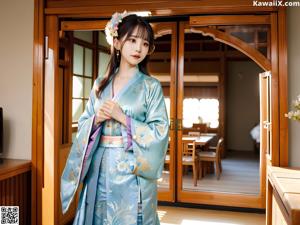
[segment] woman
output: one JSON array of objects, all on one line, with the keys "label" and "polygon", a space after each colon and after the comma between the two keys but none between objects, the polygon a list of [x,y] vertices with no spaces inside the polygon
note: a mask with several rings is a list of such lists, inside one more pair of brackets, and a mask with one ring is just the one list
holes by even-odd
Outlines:
[{"label": "woman", "polygon": [[154,37],[152,28],[143,18],[133,14],[129,15],[125,12],[121,14],[115,13],[107,25],[106,30],[107,39],[112,46],[111,57],[106,78],[102,80],[96,79],[84,112],[79,119],[78,126],[78,132],[73,144],[61,178],[61,197],[63,214],[67,211],[80,182],[84,182],[73,225],[111,224],[130,225],[154,225],[160,223],[156,212],[157,206],[157,179],[161,177],[169,135],[169,129],[167,113],[161,86],[158,80],[149,76],[146,68],[149,55],[154,51]]}]

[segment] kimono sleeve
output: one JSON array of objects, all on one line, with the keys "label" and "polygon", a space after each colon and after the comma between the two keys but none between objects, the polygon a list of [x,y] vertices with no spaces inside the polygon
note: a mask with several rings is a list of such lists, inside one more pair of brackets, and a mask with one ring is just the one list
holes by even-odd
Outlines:
[{"label": "kimono sleeve", "polygon": [[[93,153],[99,141],[99,132],[101,135],[101,131],[102,125],[101,123],[98,127],[95,124],[95,113],[94,108],[96,96],[95,91],[98,81],[99,83],[99,77],[94,83],[93,87],[90,93],[89,99],[85,107],[85,109],[83,113],[80,117],[78,121],[78,131],[77,135],[81,135],[83,136],[87,135],[85,139],[86,141],[87,139],[87,146],[85,146],[86,150],[84,156],[81,169],[80,182],[82,182],[86,175],[92,159]],[[80,134],[87,131],[81,131],[85,129],[81,129],[86,126],[90,127],[91,125],[91,129],[85,134]]]},{"label": "kimono sleeve", "polygon": [[151,86],[148,96],[146,100],[147,106],[146,118],[144,122],[131,118],[132,149],[136,159],[136,163],[133,169],[133,173],[139,176],[149,179],[157,179],[161,177],[162,170],[163,168],[165,155],[167,150],[169,135],[169,130],[168,117],[165,103],[161,85],[159,81],[155,79],[155,81]]},{"label": "kimono sleeve", "polygon": [[[94,88],[92,90],[84,112],[80,117],[78,123],[78,129],[76,137],[73,141],[70,152],[67,159],[64,169],[62,173],[60,187],[60,194],[62,206],[63,213],[65,213],[68,209],[80,182],[80,175],[83,175],[82,178],[83,179],[89,166],[91,159],[92,151],[87,157],[85,155],[94,121],[94,104],[96,95],[95,95]],[[86,158],[85,167],[84,172],[82,166],[84,158]],[[95,145],[99,140],[99,134],[94,143]],[[95,80],[94,87],[95,87],[97,80]]]}]

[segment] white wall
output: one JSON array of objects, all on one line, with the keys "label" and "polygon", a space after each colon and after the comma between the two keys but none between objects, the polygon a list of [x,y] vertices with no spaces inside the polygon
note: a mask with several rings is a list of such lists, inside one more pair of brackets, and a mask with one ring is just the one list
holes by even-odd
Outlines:
[{"label": "white wall", "polygon": [[27,159],[31,159],[31,140],[32,110],[32,76],[33,54],[33,33],[34,11],[34,0],[0,0],[0,25],[1,29],[0,34],[0,106],[3,107],[4,119],[4,158]]},{"label": "white wall", "polygon": [[[289,89],[289,104],[294,99],[300,94],[300,28],[299,24],[300,18],[300,7],[289,7],[288,10],[288,17],[287,21],[288,25],[288,65],[289,73],[288,71],[289,77],[288,81]],[[289,121],[289,166],[300,167],[300,122],[294,121]]]},{"label": "white wall", "polygon": [[264,72],[254,61],[229,61],[227,65],[226,107],[226,119],[227,147],[229,150],[248,151],[254,151],[253,141],[250,135],[251,130],[259,121],[259,73]]}]

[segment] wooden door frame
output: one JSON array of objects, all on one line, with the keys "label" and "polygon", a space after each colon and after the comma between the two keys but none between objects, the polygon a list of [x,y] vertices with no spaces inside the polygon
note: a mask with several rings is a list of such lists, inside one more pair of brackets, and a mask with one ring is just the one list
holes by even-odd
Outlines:
[{"label": "wooden door frame", "polygon": [[158,199],[161,201],[175,202],[176,197],[175,196],[176,192],[175,185],[175,170],[176,166],[175,162],[176,153],[175,155],[176,135],[175,122],[176,114],[176,103],[177,105],[176,96],[176,88],[177,80],[176,82],[177,72],[177,22],[158,22],[159,26],[154,28],[154,34],[163,36],[165,33],[171,34],[171,41],[170,72],[170,105],[174,105],[175,107],[170,107],[170,135],[169,133],[170,141],[170,155],[169,172],[170,170],[169,177],[169,188],[167,191],[163,190],[158,190]]},{"label": "wooden door frame", "polygon": [[[128,0],[123,1],[120,5],[118,1],[66,1],[34,0],[34,29],[33,62],[33,91],[32,120],[32,225],[42,224],[42,190],[47,188],[44,184],[44,170],[56,174],[52,164],[48,165],[44,161],[45,134],[44,119],[48,112],[48,109],[53,112],[54,108],[49,108],[45,110],[45,96],[50,96],[45,93],[45,77],[44,73],[45,59],[45,18],[49,16],[57,17],[57,21],[64,18],[109,18],[116,11],[123,11],[124,9],[135,11],[145,9],[153,12],[154,16],[170,16],[192,14],[205,15],[214,14],[254,14],[272,14],[272,18],[271,32],[273,32],[273,43],[272,48],[276,49],[271,62],[273,75],[272,79],[277,85],[277,91],[273,93],[274,102],[272,116],[278,122],[271,128],[276,132],[272,139],[272,145],[275,150],[275,156],[272,162],[273,166],[288,166],[288,122],[284,115],[288,110],[287,101],[288,97],[287,80],[287,48],[286,17],[286,9],[282,7],[257,7],[253,6],[253,1],[241,0],[226,0],[222,1],[210,0],[204,0],[200,2],[190,1],[178,1],[174,2],[169,0],[158,4],[157,0],[150,2],[133,4]],[[54,135],[54,130],[50,130],[50,143],[54,143],[53,139]],[[47,148],[55,153],[55,143]],[[54,127],[55,121],[50,121],[49,127]],[[50,217],[56,217],[55,212],[47,216]],[[52,90],[52,95],[54,95],[55,85]],[[54,204],[58,204],[56,199]]]},{"label": "wooden door frame", "polygon": [[[284,50],[283,43],[278,41],[278,17],[277,13],[270,13],[270,16],[249,16],[245,15],[239,16],[215,16],[205,16],[191,17],[189,25],[200,26],[200,30],[191,28],[191,31],[195,31],[210,36],[216,40],[230,45],[235,48],[241,51],[253,60],[266,71],[272,71],[272,98],[271,115],[273,119],[271,127],[273,133],[271,141],[273,155],[267,155],[262,151],[260,167],[260,194],[256,196],[251,196],[231,194],[225,194],[206,192],[199,193],[195,192],[184,192],[182,188],[182,178],[181,173],[182,171],[180,161],[177,169],[179,176],[177,185],[179,194],[177,199],[182,202],[188,202],[219,205],[226,205],[226,202],[231,202],[231,206],[258,208],[266,208],[266,169],[268,164],[275,165],[280,163],[281,167],[283,160],[279,155],[285,151],[279,147],[284,144],[278,140],[286,141],[282,136],[282,131],[279,129],[281,121],[279,117],[283,117],[283,107],[279,104],[283,96],[279,96],[282,94],[286,97],[287,87],[285,86],[286,80],[278,74],[278,68],[283,67],[278,59],[280,54],[279,49]],[[207,25],[232,25],[233,17],[240,18],[238,24],[265,24],[270,25],[271,31],[271,60],[269,60],[255,49],[251,48],[241,41],[231,36],[219,31],[214,28],[207,27]],[[183,67],[184,63],[182,59],[184,54],[183,45],[180,45],[178,54],[181,59],[179,62],[178,76],[179,88],[178,92],[180,93],[179,99],[183,99],[183,83],[182,83],[184,71]],[[185,22],[181,22],[179,32],[180,36],[179,40],[183,40],[185,29],[189,27]],[[179,129],[178,134],[178,158],[181,159],[181,146],[180,141],[182,133]],[[177,107],[178,119],[182,118],[182,104],[180,101]],[[221,117],[224,111],[220,111]],[[233,199],[239,199],[239,201],[233,201]],[[246,206],[243,202],[247,202]]]},{"label": "wooden door frame", "polygon": [[[179,59],[178,66],[178,98],[180,101],[177,106],[177,115],[180,121],[183,117],[183,103],[184,83],[183,84],[184,76],[184,35],[187,30],[207,36],[211,36],[215,40],[231,46],[242,52],[258,64],[263,70],[267,71],[271,70],[271,62],[262,54],[257,50],[251,47],[246,43],[230,35],[213,28],[207,27],[207,25],[227,25],[231,25],[234,21],[232,16],[228,16],[218,16],[215,18],[212,16],[204,16],[192,17],[189,22],[180,22],[179,31],[179,50],[178,55]],[[258,208],[265,208],[266,191],[266,155],[261,152],[260,175],[260,191],[258,195],[251,195],[228,193],[219,193],[206,191],[196,192],[183,190],[182,173],[182,165],[181,160],[178,160],[178,165],[177,169],[178,173],[178,180],[177,185],[178,193],[177,197],[179,202],[188,202],[213,205],[222,205],[226,206],[230,202],[231,206],[239,207]],[[252,24],[270,23],[270,17],[264,16],[256,16],[256,19],[252,16],[233,16],[239,21],[239,25]],[[178,129],[177,158],[182,159],[182,147],[181,143],[182,137],[182,130]],[[225,118],[224,105],[224,98],[225,94],[224,87],[221,91],[220,108],[220,117]],[[221,137],[224,137],[224,125],[223,123],[220,129]],[[277,83],[273,83],[272,91],[278,91]],[[273,111],[277,111],[275,109],[273,105]]]}]

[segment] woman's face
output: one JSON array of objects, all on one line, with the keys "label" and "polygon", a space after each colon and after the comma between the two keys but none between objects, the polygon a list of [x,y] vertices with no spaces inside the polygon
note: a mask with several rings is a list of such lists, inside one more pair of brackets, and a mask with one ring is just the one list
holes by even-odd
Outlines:
[{"label": "woman's face", "polygon": [[123,46],[121,46],[121,60],[125,60],[129,65],[135,66],[144,60],[149,50],[149,42],[139,37],[137,37],[137,33],[138,29],[137,26],[130,37],[126,38],[127,40],[123,42]]}]

